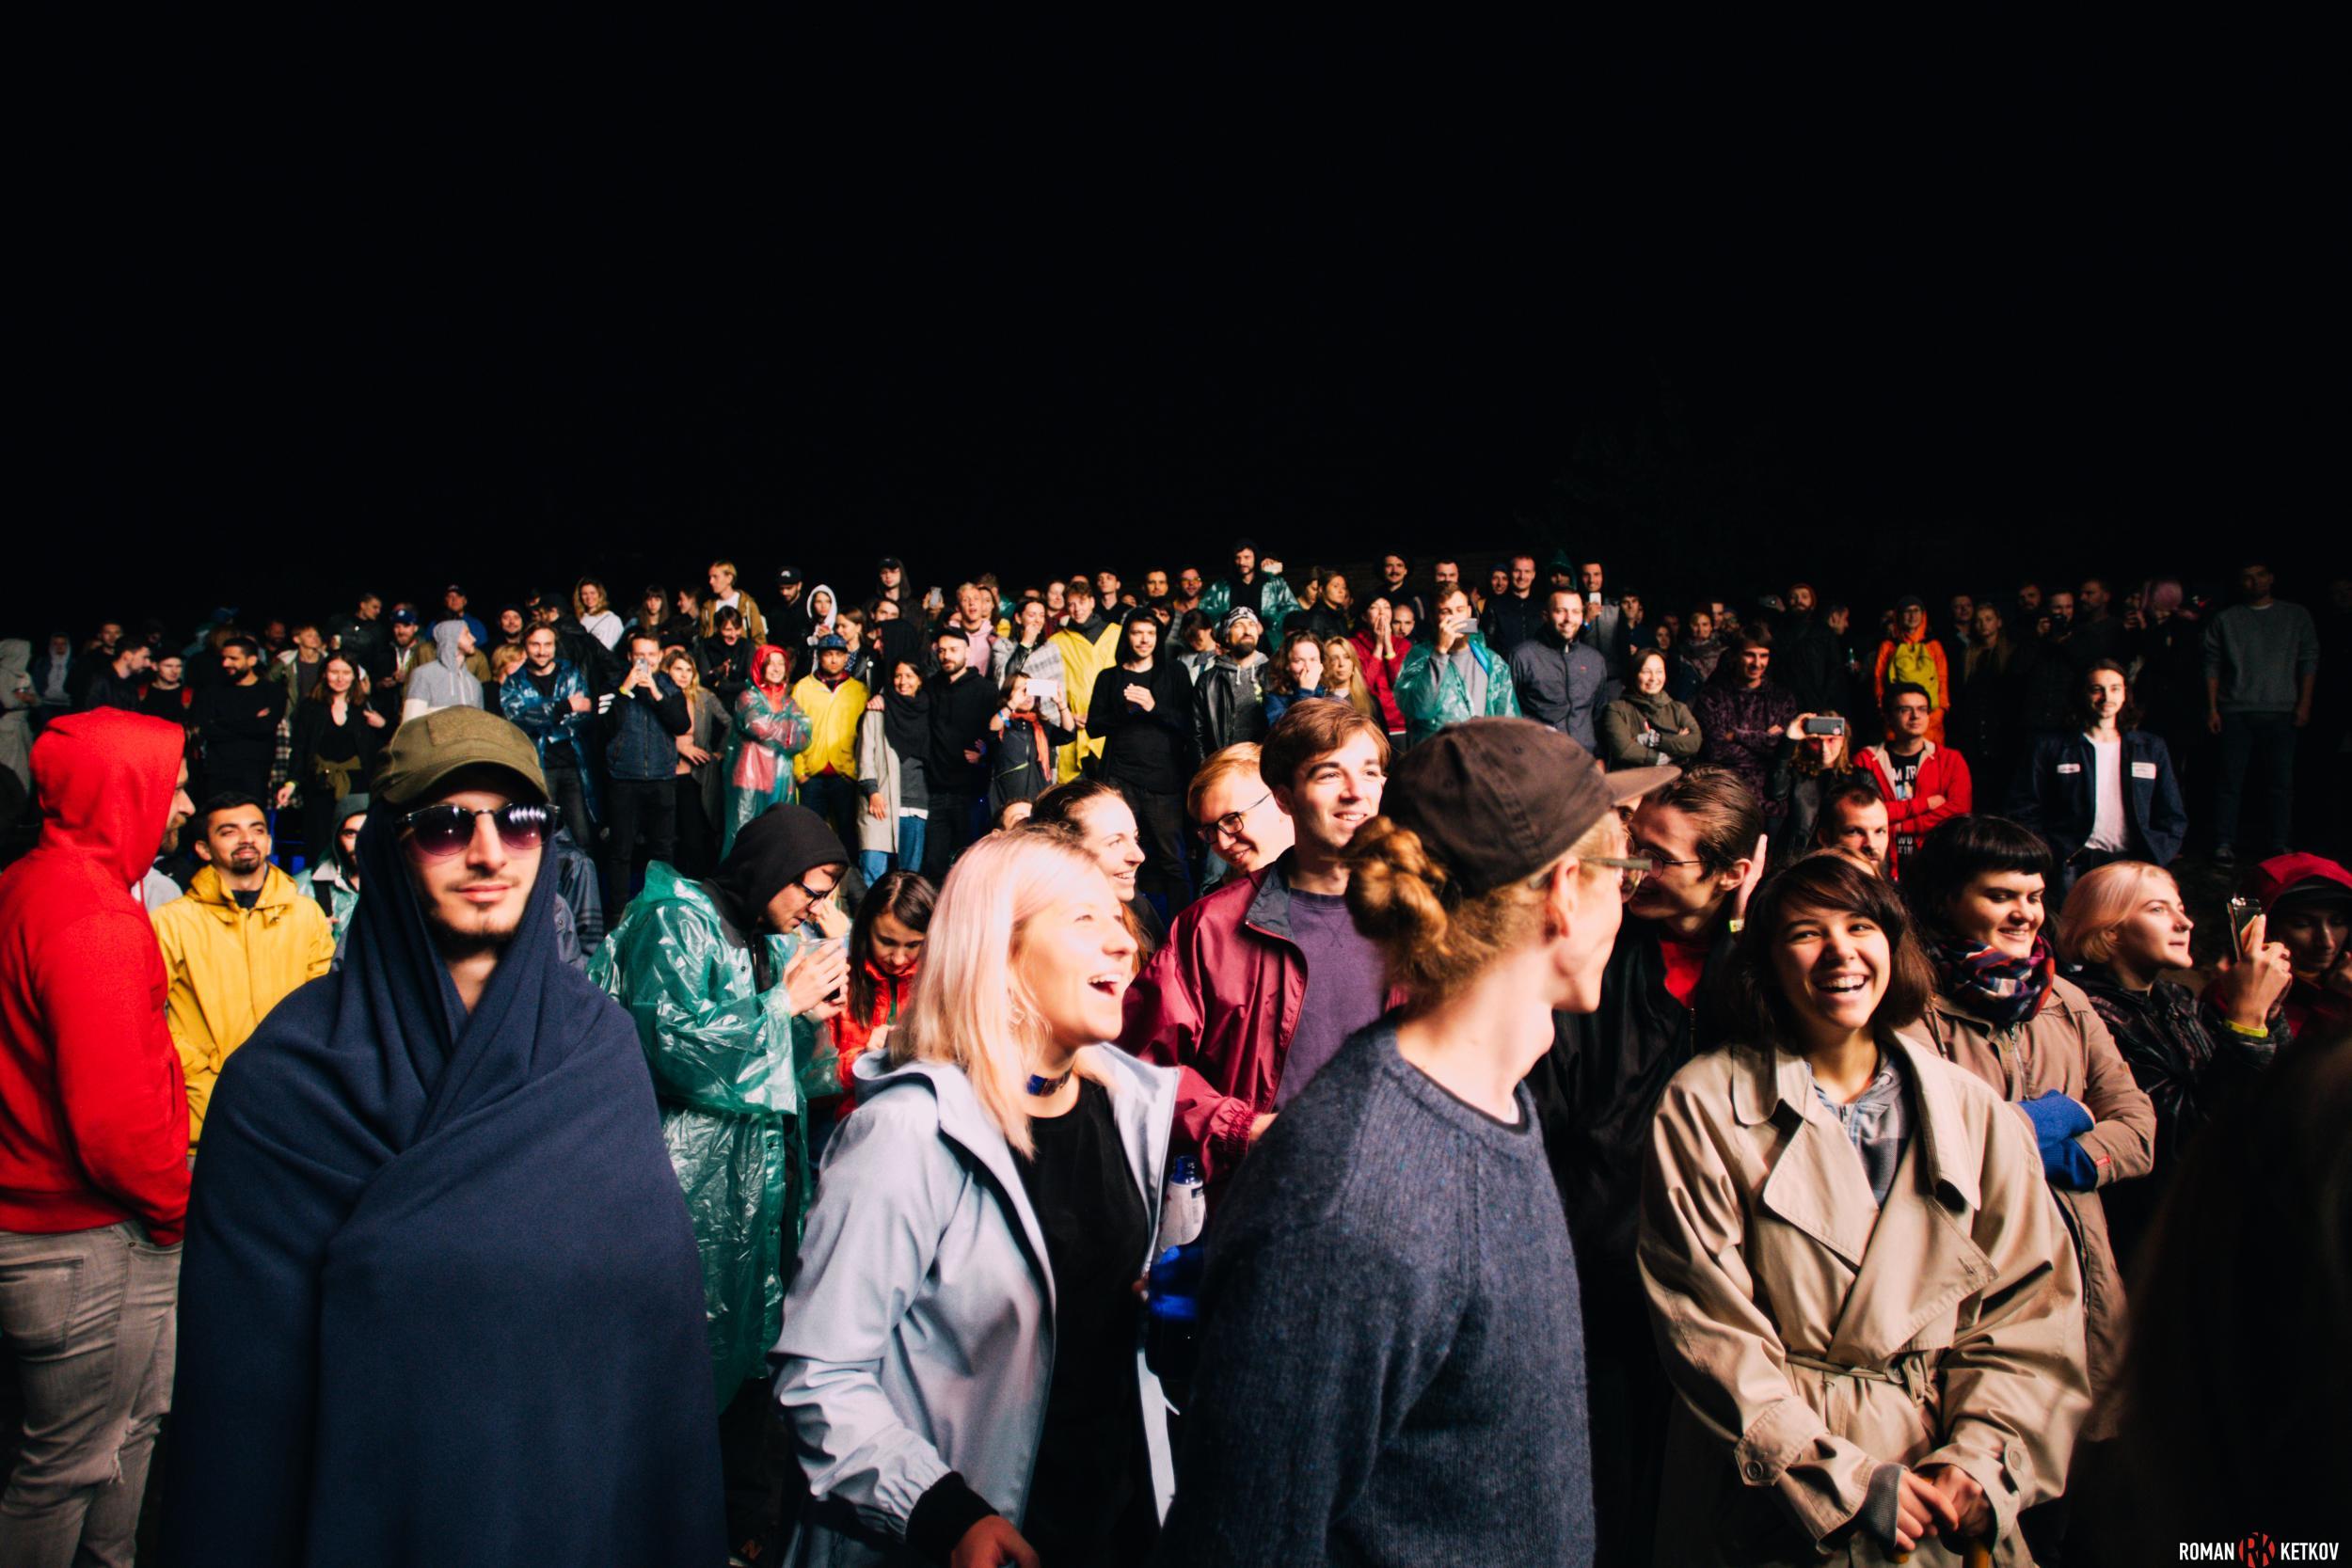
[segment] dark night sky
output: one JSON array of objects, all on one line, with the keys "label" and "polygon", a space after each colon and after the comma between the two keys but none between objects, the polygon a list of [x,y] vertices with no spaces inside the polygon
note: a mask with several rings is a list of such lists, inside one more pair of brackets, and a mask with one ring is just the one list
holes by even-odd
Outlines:
[{"label": "dark night sky", "polygon": [[1180,28],[952,32],[901,19],[850,39],[792,33],[423,41],[346,36],[75,41],[48,60],[18,149],[19,384],[32,392],[17,516],[63,551],[61,571],[0,583],[10,631],[59,609],[189,618],[214,601],[324,612],[366,579],[412,595],[463,575],[484,601],[592,568],[623,585],[733,554],[757,591],[787,558],[837,579],[894,547],[924,580],[1212,559],[1244,528],[1295,562],[1408,543],[1588,543],[1660,591],[1762,584],[1799,569],[1855,593],[2050,571],[2216,568],[2265,527],[2291,573],[2345,566],[2331,462],[2344,424],[2341,110],[2310,41],[2284,36],[1516,34]]}]

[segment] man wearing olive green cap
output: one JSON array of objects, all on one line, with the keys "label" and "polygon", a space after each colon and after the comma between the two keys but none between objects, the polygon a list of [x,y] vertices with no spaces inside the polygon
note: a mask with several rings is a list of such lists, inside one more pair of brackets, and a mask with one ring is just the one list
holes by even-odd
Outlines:
[{"label": "man wearing olive green cap", "polygon": [[479,709],[447,708],[409,721],[394,735],[356,855],[367,894],[351,920],[342,967],[281,1003],[230,1062],[215,1092],[183,1268],[166,1550],[181,1564],[579,1561],[702,1567],[725,1558],[716,1429],[695,1237],[666,1150],[645,1058],[629,1018],[555,953],[555,878],[539,874],[552,816],[533,745],[515,725]]}]

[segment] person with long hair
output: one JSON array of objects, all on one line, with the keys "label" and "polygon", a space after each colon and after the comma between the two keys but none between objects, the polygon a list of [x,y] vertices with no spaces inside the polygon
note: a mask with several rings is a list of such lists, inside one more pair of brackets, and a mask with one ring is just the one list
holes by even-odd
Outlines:
[{"label": "person with long hair", "polygon": [[862,876],[870,885],[894,867],[914,872],[922,869],[929,810],[926,754],[930,737],[929,701],[919,659],[907,656],[889,661],[887,681],[879,686],[859,723],[858,783],[865,799],[858,824],[858,864]]},{"label": "person with long hair", "polygon": [[[571,595],[571,606],[574,617],[584,631],[595,637],[607,650],[615,648],[624,628],[621,619],[612,609],[605,584],[594,577],[582,577],[577,581]],[[658,635],[652,627],[645,627],[647,635]]]},{"label": "person with long hair", "polygon": [[1033,800],[1054,784],[1056,749],[1074,738],[1077,726],[1052,687],[1041,690],[1025,670],[1009,674],[1001,685],[999,705],[988,721],[989,783],[985,808],[992,820],[1014,800]]},{"label": "person with long hair", "polygon": [[1385,725],[1385,715],[1366,676],[1366,672],[1358,658],[1354,643],[1344,636],[1324,639],[1322,646],[1325,672],[1324,684],[1326,695],[1345,702],[1362,715]]},{"label": "person with long hair", "polygon": [[1280,660],[1269,667],[1264,683],[1264,710],[1269,730],[1294,702],[1327,696],[1322,642],[1313,635],[1304,632],[1294,635],[1286,645]]},{"label": "person with long hair", "polygon": [[724,746],[731,718],[725,706],[701,681],[698,662],[687,648],[674,645],[663,650],[661,666],[684,694],[691,724],[686,734],[676,737],[677,763],[675,777],[677,828],[676,869],[691,879],[709,875],[718,858],[715,846],[723,801],[724,778],[719,756]]},{"label": "person with long hair", "polygon": [[1411,641],[1408,633],[1398,628],[1391,597],[1377,594],[1362,606],[1360,625],[1350,640],[1364,679],[1381,708],[1381,721],[1393,748],[1401,749],[1405,729],[1404,720],[1395,701],[1394,688]]},{"label": "person with long hair", "polygon": [[2195,926],[2171,873],[2146,862],[2120,861],[2096,868],[2078,880],[2058,921],[2055,948],[2104,1022],[2153,1107],[2155,1119],[2151,1176],[2112,1189],[2103,1199],[2110,1238],[2126,1275],[2187,1144],[2274,1058],[2290,1033],[2276,1009],[2294,981],[2286,945],[2269,940],[2259,915],[2235,939],[2232,961],[2199,995],[2165,974],[2194,968],[2190,946]]},{"label": "person with long hair", "polygon": [[302,807],[302,844],[306,859],[314,863],[326,858],[333,847],[336,825],[334,808],[338,800],[365,792],[373,763],[389,733],[389,721],[369,703],[369,680],[353,658],[340,652],[328,655],[310,693],[295,704],[290,729],[292,755],[289,780],[277,790],[274,804],[282,810],[298,790]]},{"label": "person with long hair", "polygon": [[1170,920],[1190,903],[1191,893],[1184,830],[1184,795],[1197,760],[1189,675],[1163,648],[1163,633],[1155,617],[1133,616],[1121,630],[1117,662],[1098,673],[1089,706],[1090,731],[1104,740],[1099,776],[1120,788],[1136,818],[1146,860],[1137,880],[1140,890],[1162,900]]},{"label": "person with long hair", "polygon": [[[2046,845],[2032,831],[2003,817],[1974,816],[1951,820],[1929,834],[1906,865],[1902,884],[1936,971],[1936,990],[1921,1026],[1942,1055],[1990,1084],[2032,1123],[2048,1187],[2066,1218],[2083,1273],[2090,1370],[2094,1400],[2103,1395],[2120,1364],[2126,1327],[2123,1279],[2109,1240],[2102,1192],[2117,1182],[2145,1177],[2153,1167],[2155,1112],[2117,1050],[2113,1037],[2080,987],[2058,974],[2045,923],[2044,891],[2053,868]],[[2111,1414],[2101,1406],[2089,1423],[2088,1438],[2106,1436]]]},{"label": "person with long hair", "polygon": [[2013,1561],[2018,1511],[2061,1492],[2073,1432],[2089,1405],[2078,1268],[2058,1212],[2042,1195],[2041,1163],[2026,1127],[1986,1085],[1947,1061],[1913,1029],[1931,997],[1934,973],[1893,885],[1839,853],[1817,853],[1767,881],[1753,902],[1727,977],[1728,1043],[1699,1055],[1675,1074],[1651,1127],[1637,1254],[1669,1375],[1680,1396],[1670,1423],[1659,1513],[1657,1561],[1681,1564],[1812,1564],[1848,1540],[1922,1563],[1960,1564],[1967,1542],[1985,1542]]},{"label": "person with long hair", "polygon": [[1784,814],[1773,838],[1773,861],[1782,865],[1805,852],[1828,798],[1856,774],[1856,760],[1848,731],[1820,736],[1806,733],[1806,721],[1828,717],[1843,720],[1841,715],[1804,712],[1793,716],[1783,728],[1767,780],[1765,800],[1780,801]]},{"label": "person with long hair", "polygon": [[796,1433],[810,1491],[792,1560],[803,1563],[1124,1564],[1146,1560],[1173,1486],[1162,1391],[1138,1351],[1136,1284],[1153,1251],[1176,1078],[1102,1043],[1115,1036],[1135,951],[1111,887],[1088,856],[1051,834],[1024,830],[991,835],[962,855],[939,893],[914,992],[881,1052],[866,1052],[853,1066],[859,1107],[834,1133],[773,1351],[776,1401]]},{"label": "person with long hair", "polygon": [[2186,815],[2165,741],[2138,726],[2124,666],[2113,659],[2099,659],[2083,674],[2077,696],[2078,731],[2046,736],[2037,743],[2011,794],[2014,818],[2042,833],[2058,867],[2058,891],[2061,900],[2079,876],[2102,864],[2127,858],[2169,865],[2186,834]]},{"label": "person with long hair", "polygon": [[1343,1560],[1375,1565],[1463,1562],[1560,1565],[1591,1560],[1594,1515],[1577,1268],[1524,1076],[1552,1042],[1552,1009],[1590,1010],[1621,914],[1620,874],[1630,867],[1615,786],[1574,741],[1530,721],[1472,719],[1442,730],[1398,759],[1383,807],[1348,843],[1347,908],[1382,954],[1403,1005],[1352,1036],[1305,1086],[1243,1164],[1211,1231],[1200,1302],[1204,1329],[1183,1435],[1184,1485],[1169,1519],[1163,1560],[1235,1567]]},{"label": "person with long hair", "polygon": [[753,678],[735,704],[724,757],[725,800],[721,854],[726,855],[743,826],[771,805],[796,800],[792,758],[808,745],[813,731],[807,717],[789,695],[791,658],[782,648],[771,643],[756,648],[750,666]]},{"label": "person with long hair", "polygon": [[[883,1045],[909,1003],[936,902],[937,890],[915,871],[890,871],[872,882],[859,904],[848,937],[847,957],[850,976],[843,1012],[832,1022],[841,1092],[835,1102],[834,1120],[846,1119],[857,1103],[854,1070],[857,1060],[870,1048]],[[817,1124],[818,1152],[827,1131],[820,1117]]]},{"label": "person with long hair", "polygon": [[[1053,632],[1052,615],[1042,598],[1032,594],[1018,606],[1011,618],[1011,629],[1008,635],[992,639],[989,654],[991,677],[1001,685],[1008,675],[1029,668],[1032,660],[1044,659]],[[1058,666],[1041,663],[1040,670],[1058,676]],[[1057,650],[1052,657],[1058,659]]]}]

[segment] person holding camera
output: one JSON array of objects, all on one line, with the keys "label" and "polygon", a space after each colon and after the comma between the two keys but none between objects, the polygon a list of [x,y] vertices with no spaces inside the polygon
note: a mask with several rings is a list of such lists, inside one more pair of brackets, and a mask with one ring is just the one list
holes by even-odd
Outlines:
[{"label": "person holding camera", "polygon": [[785,1282],[791,1276],[809,1194],[805,1110],[809,1099],[839,1093],[834,1053],[818,1028],[841,1012],[849,976],[844,943],[825,939],[827,920],[847,927],[830,898],[848,866],[848,852],[823,819],[799,804],[776,803],[744,825],[711,879],[691,882],[660,860],[648,867],[645,888],[594,957],[588,975],[630,1015],[650,1065],[664,1139],[686,1200],[699,1252],[727,1498],[728,1540],[748,1560],[767,1548],[779,1520],[786,1459],[772,1442],[765,1357],[778,1332]]},{"label": "person holding camera", "polygon": [[606,797],[609,840],[605,847],[605,910],[616,917],[631,897],[634,853],[642,828],[648,862],[669,862],[675,850],[678,798],[674,784],[679,759],[677,738],[691,732],[692,721],[684,692],[659,667],[661,648],[654,634],[642,629],[630,634],[624,649],[629,661],[608,711],[611,735],[606,751],[608,779]]}]

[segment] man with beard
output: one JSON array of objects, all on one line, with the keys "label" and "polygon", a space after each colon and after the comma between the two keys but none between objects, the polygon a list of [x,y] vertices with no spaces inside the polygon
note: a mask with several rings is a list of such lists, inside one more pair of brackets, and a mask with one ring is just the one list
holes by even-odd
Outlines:
[{"label": "man with beard", "polygon": [[240,793],[266,800],[278,783],[276,746],[278,726],[286,713],[287,692],[283,686],[261,680],[262,649],[252,639],[241,635],[229,639],[219,650],[223,679],[200,692],[195,708],[197,731],[203,756],[203,784],[208,794]]},{"label": "man with beard", "polygon": [[420,666],[432,661],[434,650],[430,643],[420,641],[418,615],[413,607],[404,604],[394,608],[389,622],[389,638],[380,660],[381,677],[372,674],[371,703],[389,721],[397,722],[403,710],[406,682]]},{"label": "man with beard", "polygon": [[803,806],[781,802],[745,825],[714,877],[697,883],[661,863],[648,867],[645,888],[599,950],[589,974],[628,1013],[652,1069],[665,1142],[693,1223],[702,1267],[710,1370],[722,1413],[717,1427],[727,1489],[728,1539],[742,1560],[763,1560],[777,1522],[785,1467],[766,1370],[766,1354],[780,1332],[779,1304],[793,1269],[810,1192],[805,1110],[809,1097],[840,1091],[832,1048],[819,1027],[838,1014],[848,966],[841,946],[803,928],[847,871],[847,849],[821,818]]},{"label": "man with beard", "polygon": [[1548,596],[1549,624],[1542,631],[1515,649],[1509,660],[1513,682],[1524,716],[1570,736],[1589,752],[1598,752],[1594,721],[1610,673],[1600,650],[1580,638],[1586,602],[1575,589],[1553,589]]},{"label": "man with beard", "polygon": [[1403,606],[1412,610],[1417,624],[1427,620],[1429,599],[1411,582],[1409,562],[1406,557],[1394,550],[1382,556],[1380,564],[1381,585],[1376,592],[1377,595],[1388,599],[1392,607]]},{"label": "man with beard", "polygon": [[[1629,679],[1631,626],[1621,600],[1605,593],[1604,564],[1595,560],[1579,563],[1576,585],[1583,600],[1582,641],[1599,652],[1606,663],[1609,678],[1622,685]],[[1638,618],[1638,600],[1634,608]]]},{"label": "man with beard", "polygon": [[401,716],[404,722],[431,712],[454,706],[480,708],[484,702],[481,683],[466,665],[476,650],[474,639],[461,620],[453,618],[438,623],[434,628],[435,662],[417,668],[406,682]]},{"label": "man with beard", "polygon": [[1286,711],[1260,749],[1260,782],[1296,831],[1294,845],[1269,865],[1235,878],[1186,909],[1127,994],[1120,1045],[1142,1059],[1182,1069],[1171,1148],[1199,1155],[1203,1178],[1220,1192],[1256,1139],[1355,1031],[1377,1020],[1391,1001],[1378,947],[1357,930],[1345,904],[1350,870],[1344,855],[1359,826],[1378,814],[1391,753],[1380,725],[1341,702],[1305,701]]},{"label": "man with beard", "polygon": [[1630,887],[1595,1013],[1555,1015],[1554,1044],[1527,1078],[1576,1250],[1585,1327],[1593,1430],[1613,1434],[1595,1448],[1595,1490],[1602,1564],[1649,1564],[1666,1428],[1674,1396],[1658,1358],[1635,1253],[1641,1176],[1654,1116],[1670,1079],[1699,1050],[1714,1042],[1713,977],[1726,967],[1746,900],[1767,864],[1761,814],[1755,795],[1737,776],[1721,768],[1698,767],[1677,778],[1671,768],[1651,768],[1652,788],[1631,815],[1632,856],[1649,863]]},{"label": "man with beard", "polygon": [[854,833],[864,797],[858,787],[857,739],[869,694],[866,686],[850,674],[850,645],[842,636],[829,632],[819,637],[815,648],[816,670],[794,686],[791,697],[807,717],[811,727],[810,743],[792,759],[803,804],[822,817],[846,843]]},{"label": "man with beard", "polygon": [[1786,800],[1773,799],[1767,784],[1784,745],[1789,724],[1800,715],[1793,697],[1770,679],[1772,647],[1752,634],[1738,634],[1710,679],[1692,704],[1693,714],[1705,737],[1700,760],[1734,771],[1762,803],[1769,825],[1786,811]]},{"label": "man with beard", "polygon": [[56,718],[33,746],[30,759],[43,815],[39,846],[0,875],[0,1337],[11,1346],[27,1438],[0,1496],[0,1553],[12,1561],[129,1563],[155,1434],[170,1395],[181,1234],[187,1204],[186,1101],[162,1008],[166,978],[151,926],[128,894],[189,812],[182,730],[162,721],[110,709]]},{"label": "man with beard", "polygon": [[1816,591],[1810,583],[1796,582],[1788,590],[1786,614],[1775,636],[1773,657],[1780,683],[1788,689],[1802,712],[1843,714],[1850,705],[1850,689],[1838,640],[1819,610]]},{"label": "man with beard", "polygon": [[214,1095],[185,1271],[166,1550],[182,1565],[619,1562],[702,1567],[725,1557],[702,1297],[692,1228],[665,1149],[645,1057],[628,1015],[554,954],[554,879],[540,874],[552,816],[532,743],[512,725],[477,708],[426,714],[394,735],[358,851],[367,886],[338,972],[290,997],[243,1047]]},{"label": "man with beard", "polygon": [[1263,740],[1266,731],[1263,685],[1266,657],[1259,647],[1263,623],[1248,609],[1237,608],[1227,612],[1217,631],[1220,653],[1199,675],[1193,690],[1194,721],[1200,755],[1207,757],[1233,744]]},{"label": "man with beard", "polygon": [[1178,620],[1199,609],[1204,594],[1204,581],[1198,567],[1186,566],[1180,569],[1170,602],[1171,614]]},{"label": "man with beard", "polygon": [[[778,645],[792,653],[797,661],[805,656],[802,653],[814,632],[814,622],[806,602],[806,588],[801,569],[787,564],[779,570],[776,607],[772,619],[755,625],[753,613],[744,615],[746,634],[755,644],[762,641],[761,632],[767,632]],[[715,616],[715,606],[723,601],[706,599],[706,605]]]},{"label": "man with beard", "polygon": [[94,651],[73,669],[73,711],[86,711],[100,707],[114,707],[137,712],[142,680],[151,666],[151,651],[145,644],[125,641],[110,651],[103,648]]},{"label": "man with beard", "polygon": [[1489,646],[1506,660],[1522,642],[1535,636],[1544,620],[1543,610],[1534,594],[1536,564],[1533,555],[1522,553],[1510,558],[1504,591],[1491,594],[1481,617],[1481,628]]},{"label": "man with beard", "polygon": [[372,591],[361,592],[351,613],[330,616],[326,628],[330,647],[349,656],[372,683],[380,683],[387,667],[383,597]]},{"label": "man with beard", "polygon": [[1233,545],[1232,575],[1210,585],[1202,594],[1199,609],[1219,623],[1234,609],[1248,609],[1263,626],[1279,626],[1291,612],[1299,608],[1294,594],[1279,573],[1260,570],[1260,558],[1253,540],[1242,538]]},{"label": "man with beard", "polygon": [[195,1152],[221,1067],[276,1005],[299,986],[326,973],[334,958],[335,941],[327,916],[269,859],[273,843],[262,802],[248,796],[223,794],[209,798],[198,818],[198,855],[206,863],[192,879],[187,895],[155,912],[155,929],[168,978],[165,1015],[182,1064],[189,1105],[189,1150]]},{"label": "man with beard", "polygon": [[924,873],[935,884],[943,881],[952,863],[976,837],[974,818],[989,784],[983,751],[990,720],[997,708],[998,688],[967,665],[968,644],[961,629],[942,626],[932,639],[939,668],[925,683],[930,723],[930,749],[925,760],[930,796]]}]

